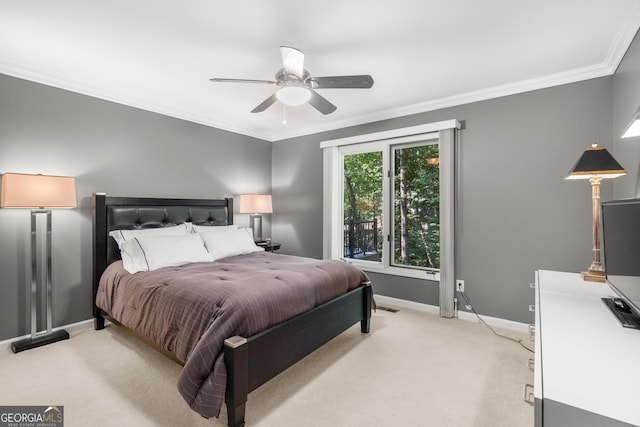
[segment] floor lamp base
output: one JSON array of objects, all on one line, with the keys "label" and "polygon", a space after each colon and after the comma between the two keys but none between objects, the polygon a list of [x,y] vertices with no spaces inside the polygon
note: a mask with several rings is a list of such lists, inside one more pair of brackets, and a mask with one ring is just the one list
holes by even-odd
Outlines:
[{"label": "floor lamp base", "polygon": [[589,281],[605,283],[606,281],[605,276],[605,272],[602,270],[595,270],[589,269],[589,270],[581,273],[582,279],[586,281]]},{"label": "floor lamp base", "polygon": [[50,344],[56,342],[64,340],[69,339],[69,333],[65,330],[59,330],[48,334],[40,336],[33,338],[29,338],[18,341],[11,343],[11,350],[15,353]]}]

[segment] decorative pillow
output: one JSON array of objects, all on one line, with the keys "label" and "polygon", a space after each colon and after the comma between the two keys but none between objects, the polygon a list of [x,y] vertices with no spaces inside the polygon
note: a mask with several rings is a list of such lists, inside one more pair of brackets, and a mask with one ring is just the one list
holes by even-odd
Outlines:
[{"label": "decorative pillow", "polygon": [[183,223],[183,224],[172,226],[156,228],[139,229],[129,230],[114,230],[108,233],[113,237],[121,250],[122,250],[122,244],[127,241],[139,237],[174,235],[179,235],[186,234],[191,232],[191,227],[190,223]]},{"label": "decorative pillow", "polygon": [[238,229],[238,226],[234,224],[235,225],[217,226],[211,226],[197,225],[193,224],[192,228],[195,233],[216,232],[234,230]]},{"label": "decorative pillow", "polygon": [[152,271],[163,267],[176,266],[197,262],[213,262],[212,256],[208,253],[200,236],[196,234],[185,234],[183,235],[153,236],[147,237],[136,237],[123,243],[121,250],[124,268],[131,273],[142,271]]},{"label": "decorative pillow", "polygon": [[262,252],[265,248],[258,247],[254,242],[251,230],[247,228],[234,229],[220,232],[218,231],[203,233],[200,235],[205,244],[207,250],[212,257],[214,261],[228,257],[256,252]]}]

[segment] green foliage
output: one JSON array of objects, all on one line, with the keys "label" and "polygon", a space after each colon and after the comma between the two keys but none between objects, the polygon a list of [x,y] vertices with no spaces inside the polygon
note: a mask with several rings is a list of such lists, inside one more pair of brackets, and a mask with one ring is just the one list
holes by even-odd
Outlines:
[{"label": "green foliage", "polygon": [[[394,193],[394,264],[400,264],[432,268],[440,268],[440,224],[439,205],[440,199],[439,186],[439,166],[436,161],[439,157],[438,144],[434,144],[395,150]],[[401,213],[403,203],[406,210],[406,216],[403,220]],[[402,230],[403,224],[406,230],[406,239],[402,239]]]},{"label": "green foliage", "polygon": [[358,220],[378,217],[381,222],[382,214],[382,179],[383,175],[382,166],[382,152],[370,152],[344,156],[344,169],[345,173],[344,194],[344,218]]},{"label": "green foliage", "polygon": [[[395,150],[394,193],[394,264],[434,268],[440,268],[440,226],[439,203],[440,197],[439,186],[439,148],[437,144],[433,144]],[[383,176],[381,152],[371,152],[344,156],[344,219],[363,220],[378,219],[378,252],[382,253],[382,244],[385,240],[381,234],[382,226],[382,184]],[[402,239],[404,229],[407,239]]]}]

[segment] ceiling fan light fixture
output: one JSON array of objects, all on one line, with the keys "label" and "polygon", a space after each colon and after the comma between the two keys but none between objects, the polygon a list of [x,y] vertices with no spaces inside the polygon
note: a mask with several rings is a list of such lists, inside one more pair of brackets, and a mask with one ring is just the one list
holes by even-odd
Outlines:
[{"label": "ceiling fan light fixture", "polygon": [[276,101],[280,101],[284,106],[299,106],[306,103],[324,115],[332,113],[338,108],[314,90],[317,89],[341,89],[345,88],[356,89],[368,89],[372,87],[374,82],[370,75],[356,75],[312,77],[308,71],[304,69],[304,55],[300,50],[282,45],[280,49],[283,67],[275,75],[275,81],[246,79],[210,78],[210,82],[228,82],[257,83],[273,85],[279,88],[250,112],[253,113],[260,113],[273,105]]},{"label": "ceiling fan light fixture", "polygon": [[299,106],[305,104],[311,97],[311,93],[306,87],[294,85],[289,86],[285,86],[280,89],[276,92],[276,96],[279,101],[288,106]]}]

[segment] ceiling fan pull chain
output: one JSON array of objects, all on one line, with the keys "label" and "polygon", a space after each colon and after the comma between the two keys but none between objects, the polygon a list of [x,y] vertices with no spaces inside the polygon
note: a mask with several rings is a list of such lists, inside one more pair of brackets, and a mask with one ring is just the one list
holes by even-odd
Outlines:
[{"label": "ceiling fan pull chain", "polygon": [[283,117],[282,124],[287,124],[286,117],[286,106],[285,104],[281,104],[283,105]]}]

